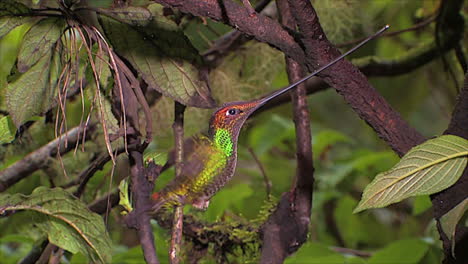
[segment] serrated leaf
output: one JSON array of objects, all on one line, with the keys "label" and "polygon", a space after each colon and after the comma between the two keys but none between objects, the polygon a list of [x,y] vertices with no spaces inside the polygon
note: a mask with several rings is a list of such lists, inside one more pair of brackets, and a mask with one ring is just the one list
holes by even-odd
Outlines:
[{"label": "serrated leaf", "polygon": [[159,4],[152,4],[147,7],[154,19],[145,27],[138,27],[137,29],[141,31],[157,48],[164,56],[175,57],[184,60],[196,65],[200,65],[203,60],[198,51],[176,22],[168,18],[164,11],[164,7]]},{"label": "serrated leaf", "polygon": [[20,72],[25,72],[40,59],[48,54],[53,46],[61,36],[63,28],[65,24],[64,20],[60,18],[46,18],[33,25],[26,34],[20,48],[17,65]]},{"label": "serrated leaf", "polygon": [[378,174],[370,184],[365,189],[361,200],[354,212],[355,213],[370,208],[374,208],[383,207],[400,201],[411,196],[431,194],[441,191],[449,187],[459,179],[467,163],[468,149],[468,140],[452,135],[446,135],[433,139],[429,140],[411,149],[393,168],[386,172]]},{"label": "serrated leaf", "polygon": [[4,0],[0,2],[0,38],[2,37],[18,26],[20,25],[34,20],[35,18],[30,17],[26,16],[19,16],[22,15],[26,15],[31,11],[28,7],[22,4],[15,1],[9,0]]},{"label": "serrated leaf", "polygon": [[13,123],[10,116],[5,116],[1,118],[0,119],[0,144],[2,144],[9,143],[15,139],[16,129],[16,128]]},{"label": "serrated leaf", "polygon": [[215,105],[208,88],[206,84],[200,80],[198,69],[187,61],[173,58],[162,53],[154,43],[146,37],[127,25],[113,21],[105,17],[101,17],[103,27],[113,46],[119,54],[127,59],[150,87],[175,100],[185,105],[204,108],[210,108]]},{"label": "serrated leaf", "polygon": [[17,79],[7,85],[6,102],[13,120],[14,124],[18,127],[26,121],[33,117],[33,116],[41,113],[47,106],[49,104],[51,91],[52,87],[48,87],[49,80],[51,53],[49,53],[38,61],[30,70],[23,74]]},{"label": "serrated leaf", "polygon": [[440,218],[440,222],[443,230],[452,243],[451,246],[452,250],[452,254],[455,258],[454,249],[455,251],[455,243],[454,236],[455,238],[456,227],[458,223],[462,218],[464,216],[468,209],[468,198],[464,200],[444,215]]},{"label": "serrated leaf", "polygon": [[11,195],[7,194],[0,195],[0,212],[9,211],[25,211],[24,216],[30,218],[34,227],[38,228],[47,235],[50,242],[72,253],[80,252],[84,254],[93,262],[106,263],[110,263],[111,259],[111,241],[106,231],[104,223],[100,216],[89,211],[88,207],[69,193],[59,188],[51,189],[43,187],[39,187],[33,191],[31,195],[27,196],[20,194]]}]

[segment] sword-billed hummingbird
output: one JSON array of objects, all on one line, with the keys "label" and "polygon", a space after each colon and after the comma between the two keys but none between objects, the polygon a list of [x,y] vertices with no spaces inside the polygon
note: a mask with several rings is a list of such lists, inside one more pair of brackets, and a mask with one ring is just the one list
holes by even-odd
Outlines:
[{"label": "sword-billed hummingbird", "polygon": [[292,88],[314,76],[334,64],[386,30],[389,26],[387,25],[371,36],[370,36],[348,51],[312,73],[298,81],[263,98],[256,100],[244,102],[231,102],[225,104],[214,112],[210,120],[208,134],[207,136],[203,135],[195,136],[190,146],[184,147],[184,155],[179,178],[175,177],[169,184],[160,191],[152,195],[154,202],[152,210],[155,213],[163,207],[176,206],[191,204],[195,207],[201,209],[206,209],[212,196],[232,178],[236,167],[237,157],[237,143],[239,134],[242,127],[245,122],[252,113],[270,100],[288,91]]}]

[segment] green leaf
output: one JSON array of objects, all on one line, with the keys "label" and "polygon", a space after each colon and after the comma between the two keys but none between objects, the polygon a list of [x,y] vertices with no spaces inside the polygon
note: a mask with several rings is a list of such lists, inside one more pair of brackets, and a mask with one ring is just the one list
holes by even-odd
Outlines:
[{"label": "green leaf", "polygon": [[168,18],[167,14],[165,14],[164,7],[159,4],[152,4],[147,7],[153,17],[152,22],[145,27],[138,27],[137,30],[144,34],[147,39],[152,42],[163,55],[165,56],[178,58],[189,62],[196,65],[200,65],[203,60],[198,51],[176,22]]},{"label": "green leaf", "polygon": [[345,142],[352,142],[352,139],[350,138],[346,135],[338,131],[329,129],[326,129],[321,131],[316,135],[314,135],[313,140],[314,155],[315,153],[318,157],[319,156],[329,147],[335,144]]},{"label": "green leaf", "polygon": [[51,95],[51,87],[48,88],[49,80],[51,53],[49,53],[38,61],[30,70],[23,74],[17,79],[7,85],[6,102],[10,112],[14,124],[18,127],[26,121],[30,119],[35,115],[40,114],[48,106]]},{"label": "green leaf", "polygon": [[25,211],[24,216],[30,219],[33,224],[32,228],[37,228],[48,236],[50,242],[74,254],[80,252],[87,256],[92,262],[110,263],[111,259],[111,241],[108,235],[102,217],[90,211],[86,205],[64,190],[59,188],[51,189],[43,187],[39,187],[33,191],[31,195],[27,196],[20,194],[11,195],[7,194],[0,195],[0,212],[10,211],[14,212],[19,211]]},{"label": "green leaf", "polygon": [[95,9],[100,13],[113,18],[119,21],[140,26],[144,25],[150,22],[153,18],[153,17],[150,11],[143,7],[129,6],[127,7],[112,8],[108,9],[100,8]]},{"label": "green leaf", "polygon": [[361,200],[354,212],[355,213],[370,208],[384,207],[390,204],[395,203],[412,196],[421,195],[432,194],[448,188],[458,180],[462,173],[467,163],[468,147],[468,140],[452,135],[445,135],[427,141],[422,144],[411,149],[393,168],[386,172],[378,174],[370,184],[365,189]]},{"label": "green leaf", "polygon": [[410,239],[406,240],[402,240],[394,242],[389,245],[383,249],[378,251],[369,258],[368,263],[371,264],[383,264],[387,263],[410,264],[417,264],[424,256],[429,249],[429,245],[422,241],[418,239]]},{"label": "green leaf", "polygon": [[26,15],[31,11],[28,7],[22,4],[15,1],[9,0],[2,0],[0,3],[0,38],[2,37],[18,26],[25,23],[32,21],[34,18],[26,16],[18,16],[21,15]]},{"label": "green leaf", "polygon": [[126,178],[122,180],[119,185],[119,197],[120,197],[119,201],[119,205],[121,205],[126,210],[121,213],[121,214],[126,215],[128,211],[129,212],[133,211],[133,208],[131,203],[131,199],[129,195],[129,180]]},{"label": "green leaf", "polygon": [[[164,52],[150,39],[151,37],[137,31],[125,24],[113,21],[105,17],[101,17],[102,24],[108,38],[119,55],[125,57],[141,76],[150,87],[171,98],[185,105],[204,108],[212,108],[215,104],[206,83],[200,80],[198,69],[193,65],[187,61],[173,58],[168,54]],[[184,49],[178,48],[175,42],[172,52],[177,52]],[[156,37],[158,32],[152,34]]]},{"label": "green leaf", "polygon": [[[290,120],[282,117],[278,115],[274,115],[266,121],[254,127],[251,131],[248,136],[249,146],[255,151],[256,155],[261,156],[264,154],[274,146],[278,146],[279,143],[290,136],[294,136],[294,123]],[[274,133],[270,132],[274,131]]]},{"label": "green leaf", "polygon": [[16,128],[12,121],[10,116],[5,116],[1,118],[0,119],[0,144],[2,144],[9,143],[15,139],[16,129]]},{"label": "green leaf", "polygon": [[210,204],[208,208],[204,214],[204,218],[210,221],[214,221],[219,219],[223,215],[227,209],[235,209],[235,207],[241,208],[243,203],[247,197],[250,197],[254,192],[248,184],[244,184],[240,183],[240,184],[233,185],[226,188],[221,189],[211,200]]},{"label": "green leaf", "polygon": [[460,220],[464,216],[468,209],[468,198],[464,200],[444,215],[440,218],[440,221],[443,231],[452,242],[452,254],[455,258],[454,254],[455,244],[454,236],[455,237],[456,228],[457,224]]},{"label": "green leaf", "polygon": [[146,167],[148,167],[151,162],[152,162],[157,165],[163,166],[167,161],[167,152],[158,150],[149,150],[148,148],[146,149],[145,150],[143,156],[143,160]]},{"label": "green leaf", "polygon": [[[124,252],[117,254],[113,257],[113,263],[116,264],[137,263],[141,262],[144,258],[141,246],[137,246],[132,248],[131,248]],[[159,246],[157,252],[161,250],[160,249]]]},{"label": "green leaf", "polygon": [[424,212],[430,208],[431,208],[432,204],[432,203],[428,195],[423,195],[415,197],[413,204],[412,214],[414,215],[418,215]]},{"label": "green leaf", "polygon": [[18,70],[23,73],[32,67],[39,60],[49,53],[53,45],[57,42],[61,35],[65,24],[64,20],[60,18],[46,18],[33,25],[26,34],[20,49],[18,59]]},{"label": "green leaf", "polygon": [[313,264],[322,264],[343,263],[347,263],[344,256],[333,251],[326,246],[322,244],[315,242],[307,242],[294,254],[287,258],[284,263],[287,264],[304,263]]},{"label": "green leaf", "polygon": [[[360,219],[359,215],[353,215],[352,211],[358,202],[349,196],[345,196],[338,200],[337,205],[334,212],[334,216],[335,222],[340,233],[345,243],[345,247],[354,248],[361,242],[366,241],[366,236],[368,236],[368,229],[366,229],[365,223]],[[359,230],[359,232],[355,231]]]}]

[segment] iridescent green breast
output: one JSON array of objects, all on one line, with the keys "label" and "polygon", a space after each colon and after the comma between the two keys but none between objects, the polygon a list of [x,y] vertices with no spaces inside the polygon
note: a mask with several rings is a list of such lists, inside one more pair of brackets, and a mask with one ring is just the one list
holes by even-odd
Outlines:
[{"label": "iridescent green breast", "polygon": [[205,136],[198,136],[192,139],[193,146],[189,146],[190,151],[184,153],[184,158],[180,176],[171,181],[168,185],[159,192],[159,200],[166,204],[163,206],[173,205],[177,205],[189,203],[193,203],[197,200],[209,199],[233,174],[233,167],[235,167],[236,147],[228,131],[221,128],[215,132],[212,139]]}]

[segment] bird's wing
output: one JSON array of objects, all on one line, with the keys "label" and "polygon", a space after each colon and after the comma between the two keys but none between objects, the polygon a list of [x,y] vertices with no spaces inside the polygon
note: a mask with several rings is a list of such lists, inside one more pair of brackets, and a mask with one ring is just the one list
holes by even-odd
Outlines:
[{"label": "bird's wing", "polygon": [[[194,139],[188,144],[191,145],[184,149],[184,156],[181,173],[179,177],[190,179],[194,179],[203,176],[200,174],[211,174],[204,176],[209,177],[216,171],[212,171],[206,167],[218,167],[219,165],[225,163],[226,158],[223,152],[219,149],[214,146],[212,141],[207,137],[203,135],[198,135],[192,138]],[[220,164],[214,164],[219,162]]]}]

